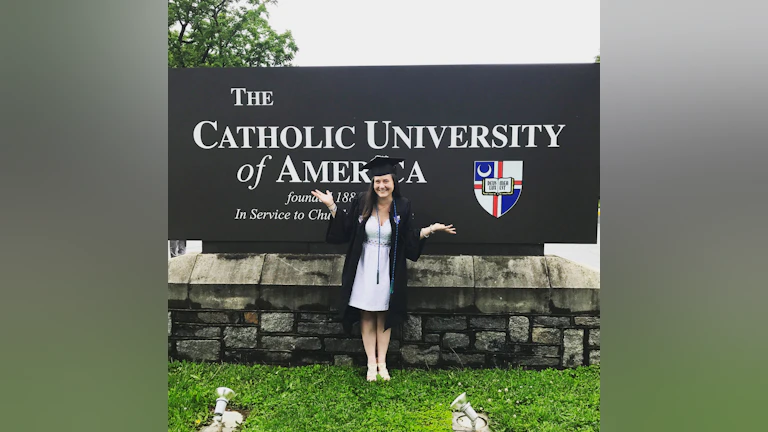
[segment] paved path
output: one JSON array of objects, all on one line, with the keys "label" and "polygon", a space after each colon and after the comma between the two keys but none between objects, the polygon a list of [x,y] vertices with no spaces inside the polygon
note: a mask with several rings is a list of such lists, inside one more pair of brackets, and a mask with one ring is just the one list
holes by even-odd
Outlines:
[{"label": "paved path", "polygon": [[[556,255],[567,259],[591,268],[600,272],[600,220],[598,217],[597,244],[545,244],[545,255]],[[198,253],[202,252],[202,241],[187,241],[187,253]],[[168,255],[170,260],[170,251]]]}]

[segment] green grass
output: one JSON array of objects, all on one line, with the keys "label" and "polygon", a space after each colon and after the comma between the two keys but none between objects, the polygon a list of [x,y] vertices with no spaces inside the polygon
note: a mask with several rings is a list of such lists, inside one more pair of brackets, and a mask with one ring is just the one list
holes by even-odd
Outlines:
[{"label": "green grass", "polygon": [[466,391],[473,408],[490,416],[492,431],[599,431],[600,371],[598,365],[567,370],[522,371],[517,369],[453,370],[391,370],[392,382],[365,382],[363,367],[311,366],[290,368],[260,365],[206,364],[173,361],[169,363],[168,402],[168,431],[195,431],[210,423],[215,402],[215,388],[221,386],[231,387],[237,394],[227,408],[248,414],[240,431],[284,431],[289,432],[354,431],[450,431],[452,415],[449,404],[461,393]]}]

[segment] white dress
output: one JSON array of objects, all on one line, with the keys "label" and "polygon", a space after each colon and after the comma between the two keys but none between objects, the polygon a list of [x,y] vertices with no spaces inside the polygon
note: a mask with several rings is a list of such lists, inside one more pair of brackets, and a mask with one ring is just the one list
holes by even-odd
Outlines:
[{"label": "white dress", "polygon": [[[366,221],[365,230],[367,238],[363,243],[362,253],[358,264],[350,298],[349,305],[365,311],[388,311],[390,296],[390,278],[389,257],[392,232],[391,226],[388,219],[379,229],[375,212]],[[377,266],[379,270],[379,279],[377,283]]]}]

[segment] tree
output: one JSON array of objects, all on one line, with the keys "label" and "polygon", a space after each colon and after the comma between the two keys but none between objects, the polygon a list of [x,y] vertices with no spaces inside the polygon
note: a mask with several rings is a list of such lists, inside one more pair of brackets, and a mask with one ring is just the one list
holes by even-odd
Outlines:
[{"label": "tree", "polygon": [[194,67],[237,67],[290,66],[298,49],[290,31],[279,34],[268,23],[267,4],[277,4],[276,0],[169,0],[168,15],[168,57],[169,67],[189,68]]},{"label": "tree", "polygon": [[600,55],[597,55],[595,58],[595,63],[598,63],[599,65],[600,61]]}]

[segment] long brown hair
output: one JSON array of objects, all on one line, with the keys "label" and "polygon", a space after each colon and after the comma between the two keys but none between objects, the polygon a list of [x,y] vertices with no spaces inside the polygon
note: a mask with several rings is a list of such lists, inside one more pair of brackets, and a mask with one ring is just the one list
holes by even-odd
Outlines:
[{"label": "long brown hair", "polygon": [[[378,196],[374,190],[374,178],[372,178],[369,187],[362,197],[361,201],[362,215],[365,220],[372,214],[374,205],[378,204]],[[393,180],[394,186],[392,194],[393,199],[401,197],[399,188],[398,179],[395,174],[391,174]]]}]

